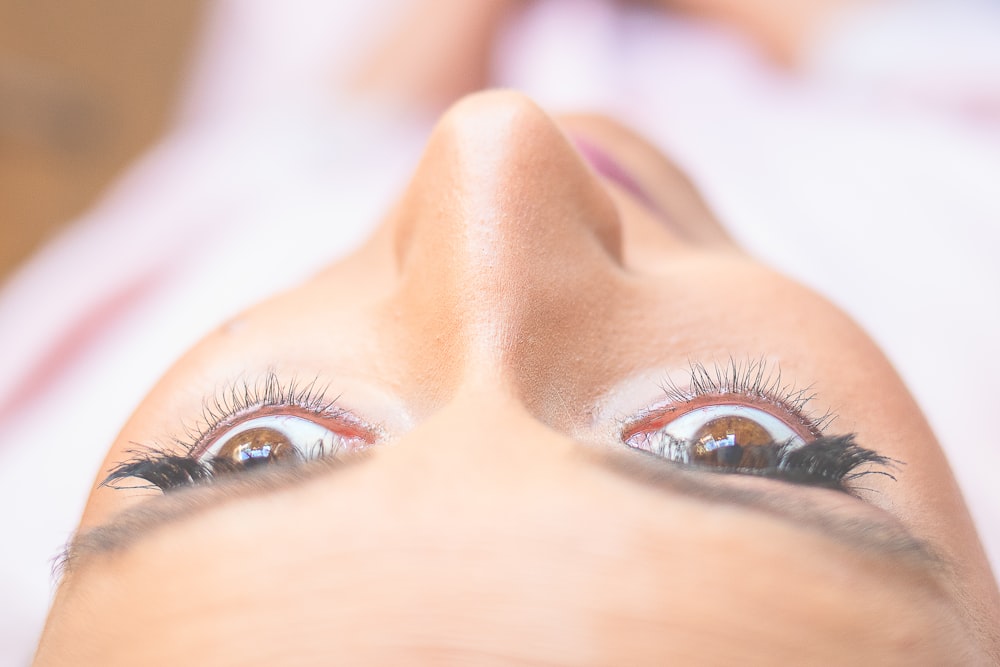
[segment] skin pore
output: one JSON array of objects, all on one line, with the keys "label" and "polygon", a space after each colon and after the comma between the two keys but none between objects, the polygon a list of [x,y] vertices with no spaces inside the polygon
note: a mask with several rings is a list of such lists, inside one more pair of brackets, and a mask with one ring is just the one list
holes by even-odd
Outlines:
[{"label": "skin pore", "polygon": [[[212,334],[180,360],[143,402],[111,448],[103,472],[128,459],[137,442],[189,453],[173,441],[202,420],[205,403],[272,376],[281,387],[317,379],[344,414],[318,418],[282,391],[265,407],[250,406],[213,434],[217,441],[246,420],[286,413],[374,442],[357,455],[244,474],[168,494],[95,485],[36,658],[36,664],[409,664],[420,661],[485,664],[984,664],[997,659],[998,591],[948,465],[923,417],[885,358],[859,328],[827,301],[748,258],[731,242],[677,169],[642,140],[610,121],[590,116],[553,119],[517,92],[490,92],[464,98],[441,118],[409,186],[366,245],[300,287],[260,305]],[[852,493],[737,473],[724,474],[684,466],[626,446],[625,433],[670,418],[666,380],[683,387],[692,362],[729,369],[730,360],[742,369],[760,360],[786,384],[816,390],[808,414],[837,413],[825,433],[855,433],[858,443],[900,463],[887,475],[867,475],[847,484]],[[722,387],[694,403],[754,405],[801,433],[803,422],[786,405]],[[573,141],[606,154],[632,176],[644,197],[597,173]]]}]

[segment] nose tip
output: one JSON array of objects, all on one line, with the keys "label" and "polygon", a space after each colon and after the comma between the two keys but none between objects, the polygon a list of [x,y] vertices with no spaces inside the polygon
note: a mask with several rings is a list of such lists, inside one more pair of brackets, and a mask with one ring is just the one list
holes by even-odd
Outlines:
[{"label": "nose tip", "polygon": [[434,130],[405,198],[413,205],[397,230],[397,255],[402,265],[422,236],[430,236],[429,240],[445,240],[445,247],[453,247],[455,239],[463,239],[477,262],[508,249],[559,247],[562,255],[582,242],[592,245],[618,264],[621,259],[621,231],[616,206],[554,121],[528,97],[513,91],[489,91],[465,97],[445,113]]},{"label": "nose tip", "polygon": [[593,323],[584,313],[600,312],[616,302],[617,276],[621,270],[621,227],[616,204],[553,120],[528,98],[517,93],[503,91],[477,94],[460,101],[444,115],[432,134],[420,163],[390,221],[389,231],[394,246],[398,283],[387,312],[396,342],[440,398],[469,378],[498,380],[509,386],[537,380],[541,368],[554,368],[552,345],[563,347]]}]

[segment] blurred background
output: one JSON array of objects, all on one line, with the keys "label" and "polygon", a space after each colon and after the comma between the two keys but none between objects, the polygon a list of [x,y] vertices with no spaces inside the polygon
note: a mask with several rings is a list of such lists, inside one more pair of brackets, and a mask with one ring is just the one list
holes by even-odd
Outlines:
[{"label": "blurred background", "polygon": [[0,280],[67,222],[84,212],[106,185],[168,126],[170,111],[187,68],[204,4],[203,0],[92,0],[67,3],[56,0],[0,0]]}]

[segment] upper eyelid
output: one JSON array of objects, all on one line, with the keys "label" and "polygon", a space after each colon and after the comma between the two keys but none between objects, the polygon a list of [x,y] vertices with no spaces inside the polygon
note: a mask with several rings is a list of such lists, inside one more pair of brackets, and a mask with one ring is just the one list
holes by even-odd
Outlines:
[{"label": "upper eyelid", "polygon": [[371,460],[367,452],[358,452],[344,458],[311,460],[306,465],[267,469],[253,476],[231,478],[222,484],[203,485],[186,489],[182,496],[157,495],[154,503],[134,506],[83,533],[74,536],[57,563],[57,569],[71,571],[76,561],[86,561],[92,556],[114,552],[129,546],[157,527],[207,511],[231,502],[237,502],[268,493],[283,490],[326,473],[334,474]]},{"label": "upper eyelid", "polygon": [[[797,526],[804,526],[863,550],[895,558],[908,558],[932,572],[940,568],[941,558],[928,545],[917,539],[892,515],[882,512],[877,520],[852,515],[841,517],[831,515],[787,487],[759,492],[730,487],[721,477],[710,477],[697,472],[651,464],[647,458],[618,451],[600,451],[581,445],[579,458],[616,474],[625,475],[639,484],[670,493],[682,493],[705,501],[742,506],[779,517]],[[310,466],[268,471],[252,479],[236,480],[223,488],[200,488],[145,508],[136,507],[87,532],[74,537],[60,562],[68,570],[74,569],[77,562],[83,564],[98,556],[128,548],[156,528],[214,508],[225,503],[272,492],[279,492],[303,481],[323,474],[322,470],[348,468],[373,458],[368,454],[361,453],[343,461],[314,461]]]}]

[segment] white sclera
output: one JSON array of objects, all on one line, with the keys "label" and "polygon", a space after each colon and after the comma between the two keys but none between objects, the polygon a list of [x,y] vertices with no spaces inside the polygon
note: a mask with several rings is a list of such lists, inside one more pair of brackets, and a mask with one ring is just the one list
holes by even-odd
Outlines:
[{"label": "white sclera", "polygon": [[221,449],[236,436],[251,429],[262,428],[273,430],[284,435],[293,446],[304,461],[348,450],[351,443],[360,439],[342,435],[308,419],[287,415],[270,415],[249,420],[231,428],[198,457],[202,460],[214,458]]},{"label": "white sclera", "polygon": [[726,417],[739,417],[753,422],[765,429],[775,443],[791,442],[796,445],[804,445],[806,441],[792,428],[780,419],[762,410],[747,406],[728,404],[718,404],[695,409],[684,414],[665,425],[659,432],[678,440],[685,441],[693,440],[698,430],[708,423],[716,419]]}]

